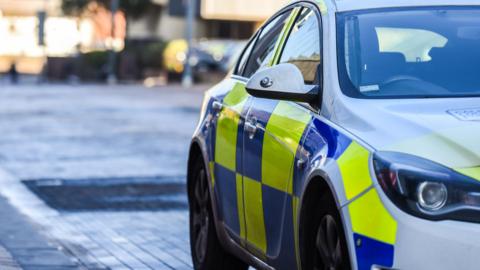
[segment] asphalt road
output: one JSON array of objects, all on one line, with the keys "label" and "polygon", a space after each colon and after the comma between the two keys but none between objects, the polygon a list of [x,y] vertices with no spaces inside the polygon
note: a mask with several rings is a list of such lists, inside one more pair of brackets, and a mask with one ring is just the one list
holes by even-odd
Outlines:
[{"label": "asphalt road", "polygon": [[191,269],[188,239],[188,221],[185,191],[185,176],[188,144],[198,119],[204,87],[187,90],[177,86],[149,89],[138,86],[75,86],[27,85],[23,86],[0,86],[0,263],[1,269]]}]

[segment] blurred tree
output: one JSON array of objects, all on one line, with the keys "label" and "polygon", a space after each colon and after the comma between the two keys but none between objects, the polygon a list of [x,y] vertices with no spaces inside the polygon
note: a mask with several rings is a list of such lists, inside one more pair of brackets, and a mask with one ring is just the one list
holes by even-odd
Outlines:
[{"label": "blurred tree", "polygon": [[[151,0],[119,0],[120,10],[124,12],[127,22],[127,39],[128,37],[128,22],[132,19],[136,19],[144,15],[155,7]],[[91,3],[96,3],[106,8],[106,9],[110,9],[111,0],[62,0],[62,8],[65,13],[71,15],[80,15],[85,12]]]},{"label": "blurred tree", "polygon": [[[120,0],[120,9],[125,12],[126,16],[133,18],[137,18],[145,14],[150,8],[155,7],[151,0]],[[62,0],[62,7],[63,11],[67,14],[72,14],[76,15],[80,14],[87,8],[90,3],[95,2],[103,6],[108,9],[110,8],[110,0]]]},{"label": "blurred tree", "polygon": [[62,9],[66,14],[71,15],[80,15],[86,8],[91,1],[89,0],[63,0],[62,3]]}]

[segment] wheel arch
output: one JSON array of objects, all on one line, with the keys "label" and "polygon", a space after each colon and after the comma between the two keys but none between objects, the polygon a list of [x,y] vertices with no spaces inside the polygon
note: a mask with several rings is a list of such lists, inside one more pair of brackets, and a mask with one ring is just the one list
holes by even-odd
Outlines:
[{"label": "wheel arch", "polygon": [[328,194],[335,204],[340,216],[345,235],[345,238],[347,242],[348,253],[350,256],[350,260],[353,268],[354,259],[349,242],[350,242],[349,227],[347,224],[348,219],[343,215],[339,195],[335,190],[334,186],[327,174],[323,171],[314,171],[304,186],[304,188],[299,201],[297,214],[298,228],[296,232],[298,239],[298,244],[299,256],[301,263],[302,269],[304,269],[303,263],[305,262],[305,252],[304,252],[308,226],[313,220],[311,212],[319,202],[320,194]]},{"label": "wheel arch", "polygon": [[199,157],[202,161],[206,170],[210,195],[211,203],[215,218],[217,220],[217,216],[214,197],[213,190],[211,183],[212,176],[209,168],[207,152],[205,147],[201,140],[197,138],[193,138],[190,145],[187,164],[187,168],[186,187],[188,196],[190,199],[192,184],[194,180],[193,173],[195,163]]},{"label": "wheel arch", "polygon": [[193,169],[195,162],[197,158],[201,157],[204,163],[205,163],[203,155],[200,144],[195,140],[193,140],[190,146],[189,150],[187,168],[187,187],[189,188],[191,184],[192,178]]}]

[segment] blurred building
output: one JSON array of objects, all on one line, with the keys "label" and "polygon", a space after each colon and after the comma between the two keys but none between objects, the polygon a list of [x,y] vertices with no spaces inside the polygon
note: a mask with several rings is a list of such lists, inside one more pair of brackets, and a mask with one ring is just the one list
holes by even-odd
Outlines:
[{"label": "blurred building", "polygon": [[[197,9],[196,38],[223,39],[248,39],[256,29],[268,18],[291,0],[197,0]],[[185,17],[187,0],[152,0],[160,6],[154,13],[139,20],[131,22],[129,29],[129,37],[141,39],[144,38],[157,38],[165,40],[184,38],[186,26]]]},{"label": "blurred building", "polygon": [[[7,71],[14,62],[19,72],[37,74],[41,72],[47,58],[70,58],[81,53],[110,49],[122,50],[124,46],[125,36],[132,42],[138,41],[139,43],[165,41],[184,38],[186,30],[186,22],[185,17],[187,0],[150,0],[155,4],[153,8],[139,18],[129,18],[128,22],[123,13],[119,12],[115,15],[116,30],[114,38],[111,37],[111,14],[109,10],[97,5],[91,4],[83,17],[70,17],[64,15],[61,8],[62,0],[0,0],[0,73]],[[250,37],[263,21],[290,0],[197,0],[195,39],[207,39],[244,40]],[[44,24],[41,18],[44,14]]]},{"label": "blurred building", "polygon": [[[61,0],[46,1],[42,0],[0,0],[0,36],[2,41],[0,44],[0,72],[4,72],[9,69],[11,64],[15,62],[19,71],[23,73],[39,73],[42,69],[45,54],[62,55],[72,53],[83,36],[77,24],[76,20],[61,17],[60,10]],[[43,46],[40,44],[38,14],[41,10],[49,14],[48,18],[45,22],[45,43],[50,46]]]},{"label": "blurred building", "polygon": [[[115,34],[116,38],[112,40],[111,35],[111,13],[107,10],[98,8],[88,16],[80,18],[64,16],[61,8],[62,0],[0,0],[0,44],[0,72],[6,72],[14,62],[19,72],[37,74],[41,72],[47,57],[65,57],[74,55],[80,52],[114,47],[120,50],[123,46],[123,42],[125,35],[125,17],[120,13],[116,15],[117,30]],[[40,19],[43,15],[45,19]]]}]

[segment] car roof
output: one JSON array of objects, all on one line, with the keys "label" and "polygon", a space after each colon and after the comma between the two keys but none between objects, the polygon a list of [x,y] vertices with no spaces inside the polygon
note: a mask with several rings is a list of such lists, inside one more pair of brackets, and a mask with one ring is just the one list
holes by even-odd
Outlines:
[{"label": "car roof", "polygon": [[333,0],[338,12],[359,10],[366,9],[384,8],[403,7],[414,7],[437,6],[465,6],[480,5],[480,2],[477,0],[424,0],[420,1],[416,0],[397,0],[393,1],[379,0]]}]

